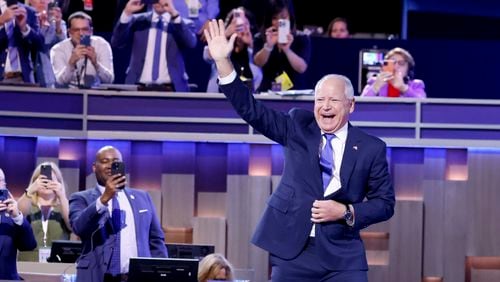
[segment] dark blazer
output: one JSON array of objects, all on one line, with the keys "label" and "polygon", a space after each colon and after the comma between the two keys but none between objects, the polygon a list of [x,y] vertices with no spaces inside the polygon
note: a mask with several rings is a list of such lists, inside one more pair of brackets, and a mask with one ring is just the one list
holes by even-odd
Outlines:
[{"label": "dark blazer", "polygon": [[32,228],[24,217],[22,225],[18,225],[13,222],[12,218],[6,217],[3,211],[0,220],[0,280],[21,280],[17,272],[17,251],[29,251],[35,249],[37,245],[37,243],[34,237]]},{"label": "dark blazer", "polygon": [[[97,187],[94,189],[78,192],[71,195],[69,203],[70,207],[70,220],[73,232],[81,238],[83,245],[82,254],[78,260],[77,265],[77,281],[88,282],[98,282],[103,281],[104,275],[108,270],[109,265],[112,254],[112,249],[116,236],[113,230],[109,211],[99,214],[96,209],[96,201],[102,195]],[[130,203],[134,216],[137,249],[139,257],[167,257],[167,252],[164,240],[164,234],[161,228],[154,206],[150,197],[146,192],[135,189],[125,188],[125,192]]]},{"label": "dark blazer", "polygon": [[[23,36],[18,26],[15,24],[14,31],[14,46],[16,46],[18,50],[21,69],[22,69],[23,79],[24,82],[35,82],[33,72],[31,61],[31,57],[35,57],[36,52],[39,50],[43,50],[44,46],[44,39],[40,32],[37,18],[34,10],[26,5],[19,3],[18,5],[25,7],[27,11],[27,25],[29,25],[31,30],[25,38]],[[0,30],[0,53],[0,80],[3,80],[4,70],[7,57],[7,53],[6,51],[9,45],[7,33],[5,27]]]},{"label": "dark blazer", "polygon": [[[312,205],[315,200],[324,199],[321,172],[319,164],[319,152],[321,137],[321,132],[311,111],[294,108],[285,114],[265,107],[262,102],[254,99],[240,80],[236,80],[230,84],[221,86],[222,91],[242,118],[258,131],[283,146],[285,155],[285,164],[281,181],[276,190],[267,201],[268,205],[253,235],[252,242],[256,245],[283,259],[291,259],[300,254],[308,239],[312,227],[311,216]],[[355,225],[351,227],[347,226],[344,220],[324,223],[316,225],[315,236],[319,252],[319,261],[324,267],[333,271],[354,270],[367,270],[367,264],[364,247],[358,232],[363,228],[375,223],[389,219],[394,213],[395,197],[386,159],[386,146],[383,141],[367,134],[349,124],[348,133],[340,173],[342,188],[327,198],[343,203],[353,205],[355,212]]]},{"label": "dark blazer", "polygon": [[[115,48],[122,48],[128,45],[132,47],[130,62],[127,71],[125,82],[128,84],[133,84],[138,83],[144,67],[147,47],[149,30],[151,28],[153,12],[148,12],[135,15],[128,24],[123,24],[118,21],[115,27],[111,41],[111,45]],[[193,31],[194,25],[181,20],[180,24],[171,22],[166,27],[168,35],[167,40],[166,54],[168,71],[174,86],[177,92],[189,92],[187,73],[186,75],[185,65],[181,51],[186,48],[195,48],[197,41],[196,36]]]}]

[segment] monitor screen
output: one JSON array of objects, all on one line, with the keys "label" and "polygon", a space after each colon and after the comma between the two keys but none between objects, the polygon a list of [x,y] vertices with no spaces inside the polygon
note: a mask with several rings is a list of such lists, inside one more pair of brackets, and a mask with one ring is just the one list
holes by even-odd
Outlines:
[{"label": "monitor screen", "polygon": [[78,258],[81,254],[82,250],[82,245],[81,241],[61,240],[53,240],[52,243],[50,256],[47,260],[48,262],[63,263],[75,263]]},{"label": "monitor screen", "polygon": [[171,258],[188,258],[202,260],[206,255],[214,253],[215,249],[214,245],[206,245],[184,244],[176,244],[168,243],[164,245],[166,245],[168,252],[168,256]]},{"label": "monitor screen", "polygon": [[195,259],[158,258],[139,258],[130,258],[128,282],[133,282],[156,281],[154,282],[169,281],[197,282],[198,265],[199,261]]}]

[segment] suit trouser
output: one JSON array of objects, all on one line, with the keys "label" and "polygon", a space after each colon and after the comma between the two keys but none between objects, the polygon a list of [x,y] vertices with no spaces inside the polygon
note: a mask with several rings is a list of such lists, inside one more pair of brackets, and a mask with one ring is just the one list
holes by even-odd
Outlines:
[{"label": "suit trouser", "polygon": [[295,258],[290,260],[285,260],[271,254],[272,273],[271,278],[273,282],[339,282],[367,282],[367,275],[366,271],[331,271],[321,266],[316,250],[317,247],[314,242],[314,238],[311,237],[308,241],[302,252]]}]

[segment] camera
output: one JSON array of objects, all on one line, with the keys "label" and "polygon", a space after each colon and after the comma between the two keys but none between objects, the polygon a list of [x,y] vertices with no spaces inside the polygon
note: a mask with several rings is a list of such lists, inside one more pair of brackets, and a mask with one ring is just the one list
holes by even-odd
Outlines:
[{"label": "camera", "polygon": [[91,40],[90,35],[82,34],[80,37],[80,45],[86,46],[90,46]]},{"label": "camera", "polygon": [[278,24],[278,43],[284,44],[288,42],[288,35],[290,32],[290,21],[287,19],[279,19]]},{"label": "camera", "polygon": [[45,176],[48,180],[52,180],[52,169],[51,165],[45,164],[46,165],[41,165],[40,170],[40,174]]},{"label": "camera", "polygon": [[0,190],[0,202],[2,202],[8,199],[9,197],[9,193],[8,189],[4,188],[3,188],[1,189]]}]

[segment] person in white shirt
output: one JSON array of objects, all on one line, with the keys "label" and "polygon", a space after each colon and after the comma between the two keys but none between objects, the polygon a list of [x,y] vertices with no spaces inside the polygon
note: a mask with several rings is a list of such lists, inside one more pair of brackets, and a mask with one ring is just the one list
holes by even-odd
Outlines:
[{"label": "person in white shirt", "polygon": [[69,29],[69,38],[60,42],[53,47],[50,52],[50,57],[52,66],[56,79],[57,86],[62,87],[73,86],[81,88],[87,88],[100,85],[102,83],[112,83],[114,79],[113,60],[111,46],[104,38],[98,36],[92,35],[92,20],[90,16],[83,12],[76,12],[68,17]]}]

